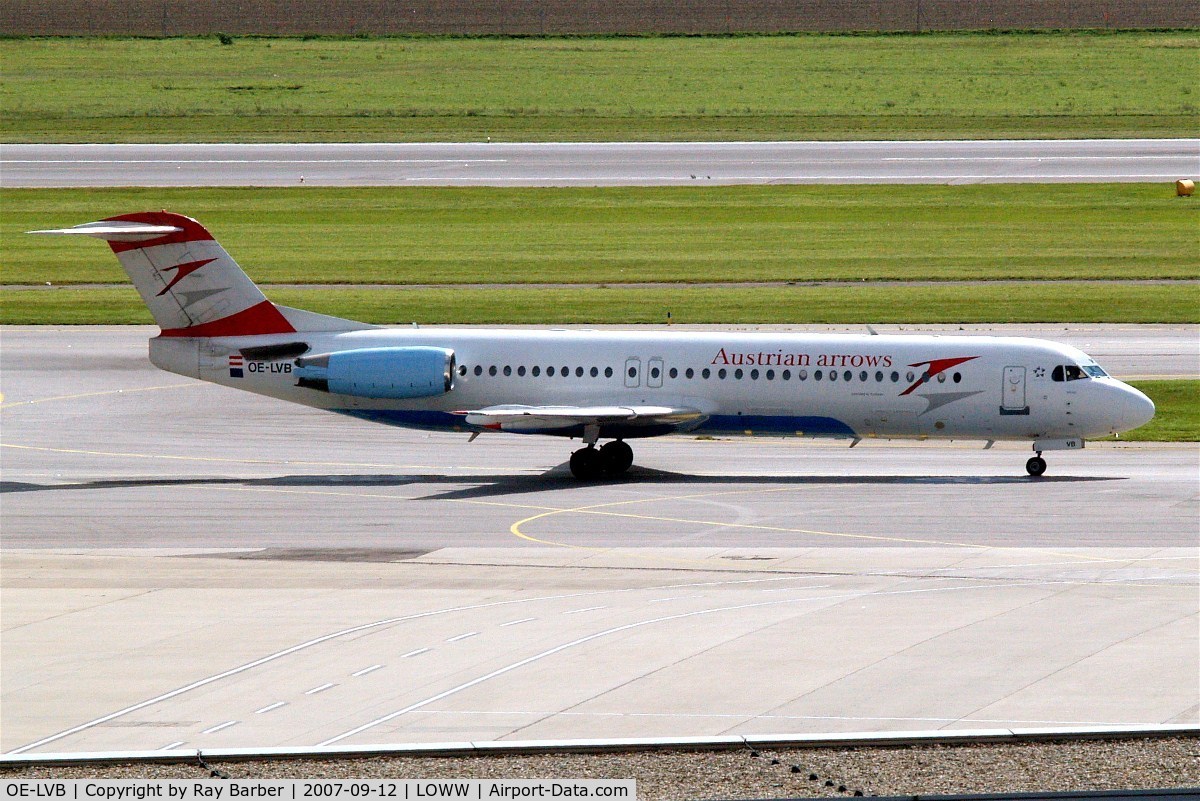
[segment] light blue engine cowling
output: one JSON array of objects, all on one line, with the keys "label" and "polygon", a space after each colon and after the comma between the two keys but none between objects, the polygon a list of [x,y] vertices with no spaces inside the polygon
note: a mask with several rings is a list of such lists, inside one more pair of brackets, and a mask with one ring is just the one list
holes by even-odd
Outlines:
[{"label": "light blue engine cowling", "polygon": [[370,398],[407,399],[441,395],[452,390],[455,371],[455,357],[453,351],[440,348],[415,346],[356,349],[296,358],[293,375],[298,378],[298,386],[339,394]]}]

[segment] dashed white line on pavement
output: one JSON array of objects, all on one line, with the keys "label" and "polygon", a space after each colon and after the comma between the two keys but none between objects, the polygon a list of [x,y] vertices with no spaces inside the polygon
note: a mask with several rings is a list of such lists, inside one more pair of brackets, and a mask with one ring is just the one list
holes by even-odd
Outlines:
[{"label": "dashed white line on pavement", "polygon": [[185,741],[176,741],[165,745],[158,749],[164,751],[169,750],[173,750],[185,744]]},{"label": "dashed white line on pavement", "polygon": [[401,658],[408,658],[420,655],[429,651],[429,648],[420,648],[401,655],[400,659]]},{"label": "dashed white line on pavement", "polygon": [[376,664],[360,670],[355,672],[350,675],[353,677],[359,677],[383,668],[383,664]]},{"label": "dashed white line on pavement", "polygon": [[267,712],[271,711],[287,704],[283,701],[279,701],[256,710],[255,710],[254,714],[263,714]]},{"label": "dashed white line on pavement", "polygon": [[475,636],[480,633],[476,631],[466,633],[447,639],[446,642],[449,643],[455,642],[469,638]]},{"label": "dashed white line on pavement", "polygon": [[217,725],[204,730],[200,733],[205,734],[209,734],[217,732],[235,725],[240,721],[232,720]]},{"label": "dashed white line on pavement", "polygon": [[306,695],[310,695],[318,693],[326,690],[336,686],[332,683],[325,683],[309,690],[304,693]]},{"label": "dashed white line on pavement", "polygon": [[500,624],[498,627],[506,627],[518,625],[527,622],[533,621],[538,618],[532,617],[528,617]]},{"label": "dashed white line on pavement", "polygon": [[566,611],[562,614],[575,614],[585,612],[598,610],[608,608],[607,606],[601,605]]}]

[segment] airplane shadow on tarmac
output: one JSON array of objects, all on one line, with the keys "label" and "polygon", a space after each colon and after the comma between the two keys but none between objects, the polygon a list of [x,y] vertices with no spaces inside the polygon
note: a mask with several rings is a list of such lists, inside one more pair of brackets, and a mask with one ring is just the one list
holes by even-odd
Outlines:
[{"label": "airplane shadow on tarmac", "polygon": [[538,475],[519,475],[367,474],[291,475],[257,478],[211,477],[103,479],[73,483],[36,483],[13,481],[0,481],[0,494],[31,492],[57,492],[161,487],[230,486],[274,488],[383,489],[391,487],[453,485],[453,489],[413,498],[397,496],[397,500],[455,500],[498,497],[556,490],[596,488],[629,485],[767,485],[800,487],[830,485],[864,486],[879,485],[952,486],[956,487],[1109,481],[1127,480],[1121,477],[1044,476],[1035,478],[1022,476],[803,475],[796,476],[706,475],[700,476],[636,467],[618,478],[585,482],[574,479],[565,463]]}]

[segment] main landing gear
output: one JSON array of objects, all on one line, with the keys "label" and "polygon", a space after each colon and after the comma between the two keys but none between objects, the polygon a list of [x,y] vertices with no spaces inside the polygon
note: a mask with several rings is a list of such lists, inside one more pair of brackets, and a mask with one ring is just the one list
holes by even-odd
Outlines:
[{"label": "main landing gear", "polygon": [[591,444],[572,453],[570,460],[570,468],[573,475],[582,480],[592,480],[600,478],[617,476],[627,471],[633,463],[633,452],[631,447],[622,440],[614,440],[598,448]]},{"label": "main landing gear", "polygon": [[1033,477],[1039,477],[1043,475],[1047,468],[1047,464],[1040,451],[1037,455],[1029,459],[1026,464],[1026,469],[1029,475]]}]

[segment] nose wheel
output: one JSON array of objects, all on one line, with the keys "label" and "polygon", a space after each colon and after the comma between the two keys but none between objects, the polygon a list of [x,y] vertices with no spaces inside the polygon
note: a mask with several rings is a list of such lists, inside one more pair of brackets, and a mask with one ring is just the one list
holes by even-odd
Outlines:
[{"label": "nose wheel", "polygon": [[1047,464],[1039,452],[1039,454],[1029,459],[1026,464],[1026,469],[1029,475],[1035,477],[1041,476],[1046,472]]},{"label": "nose wheel", "polygon": [[600,478],[617,476],[627,471],[633,463],[633,452],[631,447],[622,440],[614,440],[597,449],[593,444],[572,453],[570,460],[570,468],[573,475],[580,480],[594,480]]}]

